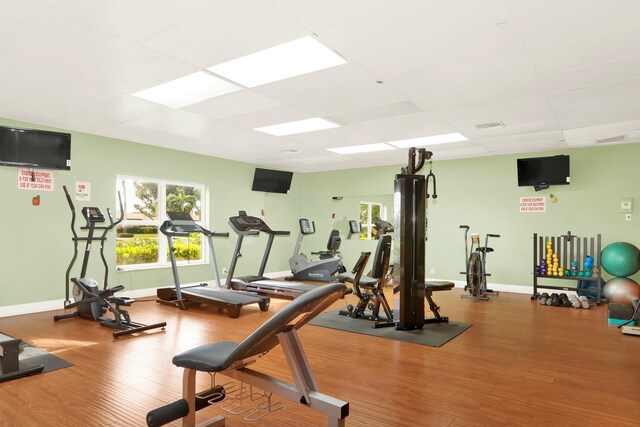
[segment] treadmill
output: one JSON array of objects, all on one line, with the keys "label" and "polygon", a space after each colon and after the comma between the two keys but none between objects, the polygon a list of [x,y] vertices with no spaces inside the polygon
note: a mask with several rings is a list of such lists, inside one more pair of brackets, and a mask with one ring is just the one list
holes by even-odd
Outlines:
[{"label": "treadmill", "polygon": [[[226,288],[242,291],[253,292],[260,295],[292,300],[310,290],[317,288],[317,286],[295,282],[288,282],[273,280],[263,276],[275,235],[289,235],[290,231],[274,231],[261,219],[257,217],[247,215],[246,211],[240,211],[238,216],[229,217],[228,223],[238,236],[235,248],[230,265],[226,283]],[[244,236],[255,235],[259,235],[260,231],[269,235],[261,264],[257,275],[253,276],[245,276],[234,278],[233,276],[240,252]]]},{"label": "treadmill", "polygon": [[[200,304],[215,307],[226,310],[230,318],[239,318],[241,307],[257,303],[262,311],[268,311],[270,298],[253,293],[239,292],[227,289],[221,286],[213,242],[213,237],[228,237],[229,233],[212,232],[196,224],[189,214],[185,212],[167,212],[169,219],[161,225],[160,230],[167,237],[174,281],[175,286],[170,288],[159,288],[157,291],[158,303],[176,306],[185,310],[189,304]],[[214,275],[214,280],[182,285],[179,278],[173,243],[173,237],[186,237],[191,233],[200,233],[207,238]]]}]

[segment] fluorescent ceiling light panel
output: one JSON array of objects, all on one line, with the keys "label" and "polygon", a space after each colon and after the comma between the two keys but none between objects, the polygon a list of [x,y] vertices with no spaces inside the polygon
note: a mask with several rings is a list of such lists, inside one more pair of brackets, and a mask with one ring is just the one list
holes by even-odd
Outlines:
[{"label": "fluorescent ceiling light panel", "polygon": [[241,89],[239,86],[230,83],[205,72],[200,71],[162,84],[145,90],[134,93],[132,95],[146,100],[168,106],[174,108],[179,108],[199,102],[206,99],[221,95]]},{"label": "fluorescent ceiling light panel", "polygon": [[369,152],[373,152],[390,150],[394,150],[395,148],[391,146],[384,143],[377,143],[373,144],[370,144],[351,146],[331,148],[325,150],[340,154],[349,154]]},{"label": "fluorescent ceiling light panel", "polygon": [[406,148],[419,146],[432,145],[456,142],[465,141],[468,139],[460,133],[451,133],[449,134],[437,135],[433,136],[416,138],[403,140],[392,141],[387,143],[399,148]]},{"label": "fluorescent ceiling light panel", "polygon": [[281,136],[301,133],[340,127],[334,123],[321,118],[312,118],[303,120],[256,128],[254,130],[276,136]]},{"label": "fluorescent ceiling light panel", "polygon": [[327,48],[311,36],[299,39],[276,46],[208,68],[208,71],[249,88],[320,70],[347,63],[348,61],[332,50]]}]

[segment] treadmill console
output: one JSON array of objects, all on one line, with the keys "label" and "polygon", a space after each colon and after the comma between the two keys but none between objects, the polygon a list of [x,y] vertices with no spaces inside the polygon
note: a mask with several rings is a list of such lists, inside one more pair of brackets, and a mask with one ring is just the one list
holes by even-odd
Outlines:
[{"label": "treadmill console", "polygon": [[313,223],[307,219],[303,218],[298,220],[300,221],[299,222],[300,230],[303,235],[307,235],[314,234],[315,232],[315,227]]},{"label": "treadmill console", "polygon": [[240,231],[244,231],[255,230],[260,231],[271,232],[271,230],[266,224],[263,220],[257,217],[247,215],[245,211],[240,211],[238,216],[230,217],[229,222],[236,230]]},{"label": "treadmill console", "polygon": [[188,212],[176,211],[178,212],[167,212],[167,216],[169,217],[169,221],[173,227],[175,231],[180,233],[191,232],[199,232],[201,228],[197,225]]},{"label": "treadmill console", "polygon": [[82,213],[88,224],[89,223],[100,223],[106,221],[104,216],[97,207],[82,207]]}]

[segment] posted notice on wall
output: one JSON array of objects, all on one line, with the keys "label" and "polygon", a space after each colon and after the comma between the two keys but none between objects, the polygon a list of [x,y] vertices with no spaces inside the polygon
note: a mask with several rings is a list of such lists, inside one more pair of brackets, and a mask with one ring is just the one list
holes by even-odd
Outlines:
[{"label": "posted notice on wall", "polygon": [[75,201],[90,201],[91,188],[91,184],[87,182],[75,182]]},{"label": "posted notice on wall", "polygon": [[520,212],[523,213],[542,212],[546,212],[546,197],[543,196],[537,197],[520,197]]},{"label": "posted notice on wall", "polygon": [[17,186],[18,190],[24,190],[41,191],[54,192],[54,171],[46,170],[40,170],[25,168],[17,168]]}]

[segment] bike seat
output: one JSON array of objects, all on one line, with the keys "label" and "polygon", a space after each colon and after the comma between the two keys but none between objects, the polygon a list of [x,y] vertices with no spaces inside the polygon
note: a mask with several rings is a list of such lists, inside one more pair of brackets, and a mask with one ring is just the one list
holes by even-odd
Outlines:
[{"label": "bike seat", "polygon": [[475,249],[477,251],[485,253],[489,253],[494,251],[493,248],[487,247],[479,247]]}]

